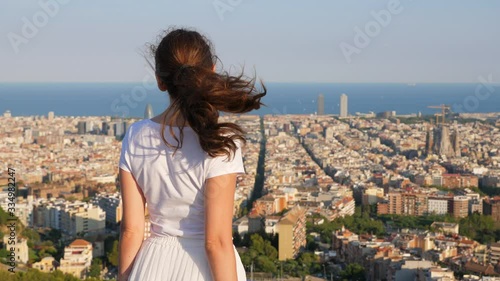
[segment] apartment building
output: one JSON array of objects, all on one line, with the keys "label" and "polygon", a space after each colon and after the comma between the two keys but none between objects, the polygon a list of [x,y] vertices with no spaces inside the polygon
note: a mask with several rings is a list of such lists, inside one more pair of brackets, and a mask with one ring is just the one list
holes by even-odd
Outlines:
[{"label": "apartment building", "polygon": [[279,260],[291,259],[295,258],[301,249],[306,246],[306,222],[305,209],[299,206],[295,206],[282,217],[278,222],[279,242],[278,253],[279,251]]},{"label": "apartment building", "polygon": [[75,239],[69,246],[65,247],[64,253],[64,257],[60,261],[60,265],[59,270],[65,273],[68,273],[80,278],[84,279],[86,276],[91,265],[92,257],[92,243],[82,239]]}]

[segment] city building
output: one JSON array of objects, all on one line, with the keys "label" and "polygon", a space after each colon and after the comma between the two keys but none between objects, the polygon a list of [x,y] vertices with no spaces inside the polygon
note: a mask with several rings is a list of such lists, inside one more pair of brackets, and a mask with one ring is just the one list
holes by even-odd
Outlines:
[{"label": "city building", "polygon": [[119,192],[117,192],[112,194],[104,193],[97,194],[93,199],[93,203],[101,208],[106,214],[106,222],[113,225],[117,225],[121,221],[122,217],[122,202],[121,197]]},{"label": "city building", "polygon": [[265,215],[261,213],[258,212],[257,209],[253,208],[248,214],[247,216],[248,222],[248,233],[254,233],[259,232],[265,228]]},{"label": "city building", "polygon": [[369,187],[363,191],[362,200],[362,205],[371,205],[376,204],[384,200],[384,192],[383,188],[377,187]]},{"label": "city building", "polygon": [[284,204],[280,204],[282,200],[271,195],[266,195],[256,200],[254,204],[254,208],[257,209],[259,214],[267,215],[271,215],[280,212],[284,209],[285,205]]},{"label": "city building", "polygon": [[279,260],[294,259],[302,248],[306,247],[306,236],[305,209],[299,206],[295,206],[282,217],[278,222],[279,242],[278,253],[279,251]]},{"label": "city building", "polygon": [[442,177],[442,186],[448,188],[461,188],[474,187],[478,187],[479,185],[478,177],[474,175],[451,174],[450,174],[443,174]]},{"label": "city building", "polygon": [[125,127],[126,123],[121,120],[121,119],[114,122],[113,123],[113,128],[114,136],[118,137],[122,137],[125,133]]},{"label": "city building", "polygon": [[389,214],[389,201],[387,200],[380,201],[382,202],[377,203],[377,214],[380,215],[384,215]]},{"label": "city building", "polygon": [[244,216],[240,218],[233,222],[232,227],[233,225],[233,231],[238,232],[239,235],[243,235],[247,233],[248,233],[249,226],[248,225],[248,217],[246,216]]},{"label": "city building", "polygon": [[447,158],[459,157],[461,156],[460,145],[460,139],[457,127],[451,134],[450,130],[450,126],[447,124],[439,124],[431,130],[430,128],[427,129],[426,144],[426,154],[434,154],[449,157]]},{"label": "city building", "polygon": [[492,243],[489,248],[489,263],[494,264],[492,265],[497,265],[500,260],[500,243]]},{"label": "city building", "polygon": [[416,216],[421,216],[427,213],[428,209],[427,194],[415,193],[403,193],[402,198],[403,214],[407,215]]},{"label": "city building", "polygon": [[453,196],[430,196],[428,199],[428,213],[431,214],[444,215],[450,213],[452,213],[453,201]]},{"label": "city building", "polygon": [[355,201],[353,197],[348,196],[341,198],[337,198],[331,201],[332,216],[329,216],[330,221],[340,217],[350,216],[354,215],[355,211]]},{"label": "city building", "polygon": [[469,212],[469,198],[466,196],[454,196],[453,201],[453,216],[456,218],[463,218],[468,216]]},{"label": "city building", "polygon": [[51,272],[55,271],[59,265],[59,263],[53,258],[55,257],[48,256],[43,258],[40,261],[32,264],[32,268],[36,269],[40,271],[48,273]]},{"label": "city building", "polygon": [[27,239],[19,237],[18,236],[15,245],[13,245],[9,244],[9,240],[10,236],[8,235],[4,235],[3,238],[3,243],[5,250],[9,251],[12,246],[15,250],[15,256],[16,262],[26,264],[29,260],[29,249],[27,243]]},{"label": "city building", "polygon": [[101,131],[101,133],[105,135],[109,135],[109,132],[111,128],[109,123],[105,121],[106,122],[102,122]]},{"label": "city building", "polygon": [[[20,196],[16,198],[16,215],[22,224],[29,227],[33,226],[33,197],[32,195],[28,195],[26,199]],[[8,210],[9,203],[11,203],[11,201],[7,200],[0,200],[0,207],[4,210]]]},{"label": "city building", "polygon": [[325,114],[324,107],[325,106],[324,101],[324,96],[323,94],[319,94],[318,96],[317,103],[317,115],[323,115]]},{"label": "city building", "polygon": [[342,118],[344,118],[348,116],[348,97],[346,94],[342,94],[340,98],[340,115],[338,115]]},{"label": "city building", "polygon": [[496,223],[500,222],[500,197],[495,197],[493,198],[486,198],[483,202],[483,214],[486,215],[490,215]]},{"label": "city building", "polygon": [[279,233],[278,227],[278,223],[281,217],[279,216],[266,216],[264,219],[264,229],[266,233],[271,234],[275,234]]},{"label": "city building", "polygon": [[403,212],[402,194],[398,192],[390,192],[389,194],[388,192],[389,209],[388,207],[389,214],[402,214]]},{"label": "city building", "polygon": [[60,230],[68,235],[73,236],[83,232],[87,233],[91,232],[95,234],[104,233],[105,229],[106,214],[99,206],[84,202],[79,201],[71,202],[59,199],[50,201],[43,202],[34,208],[34,225],[40,227],[48,227]]},{"label": "city building", "polygon": [[53,120],[55,116],[55,115],[53,111],[49,111],[48,114],[47,119],[48,117],[48,121],[53,121]]},{"label": "city building", "polygon": [[78,121],[77,126],[78,134],[86,134],[87,132],[87,123],[84,121]]},{"label": "city building", "polygon": [[64,252],[64,257],[60,261],[60,266],[58,269],[64,273],[68,273],[82,279],[86,278],[88,271],[91,265],[92,257],[92,243],[82,239],[75,239],[69,246],[65,247]]},{"label": "city building", "polygon": [[458,223],[438,222],[434,222],[431,224],[431,228],[434,228],[436,233],[453,234],[459,234],[459,225]]}]

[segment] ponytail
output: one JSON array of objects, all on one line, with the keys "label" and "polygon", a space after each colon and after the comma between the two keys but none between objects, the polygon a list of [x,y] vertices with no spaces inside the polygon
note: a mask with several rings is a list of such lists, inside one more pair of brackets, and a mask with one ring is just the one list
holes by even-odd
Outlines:
[{"label": "ponytail", "polygon": [[[262,104],[260,100],[266,95],[267,90],[261,82],[262,92],[255,87],[255,79],[246,79],[243,75],[233,76],[227,72],[217,73],[213,70],[216,61],[213,55],[208,39],[196,32],[182,29],[178,29],[169,32],[162,40],[158,47],[153,47],[156,63],[156,73],[159,78],[166,86],[172,102],[163,121],[164,125],[170,125],[170,133],[177,142],[176,147],[169,143],[164,136],[165,126],[162,126],[161,136],[166,145],[176,150],[182,146],[183,131],[181,126],[179,139],[175,135],[171,126],[180,114],[186,123],[197,133],[201,147],[211,157],[226,155],[229,159],[237,148],[236,141],[246,142],[244,137],[245,131],[237,124],[230,122],[218,123],[219,112],[236,113],[245,113],[260,108]],[[166,120],[167,116],[171,117],[169,124]]]}]

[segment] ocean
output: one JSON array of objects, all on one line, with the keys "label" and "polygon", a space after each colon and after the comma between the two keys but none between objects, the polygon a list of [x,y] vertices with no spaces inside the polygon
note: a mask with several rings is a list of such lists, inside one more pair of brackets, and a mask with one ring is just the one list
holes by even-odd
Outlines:
[{"label": "ocean", "polygon": [[[261,100],[267,105],[253,113],[261,115],[268,114],[314,114],[317,110],[317,96],[323,93],[325,105],[324,109],[326,114],[338,114],[340,95],[344,93],[348,96],[348,108],[349,114],[373,112],[394,111],[398,114],[409,114],[414,113],[433,114],[438,111],[427,106],[444,104],[451,105],[453,112],[500,112],[500,84],[483,85],[479,82],[450,84],[445,83],[427,84],[367,83],[266,83],[268,94]],[[155,114],[161,113],[168,105],[167,94],[142,83],[0,83],[0,114],[7,110],[11,111],[12,116],[45,115],[50,111],[54,111],[56,116],[100,116],[143,117],[146,104],[151,103]]]}]

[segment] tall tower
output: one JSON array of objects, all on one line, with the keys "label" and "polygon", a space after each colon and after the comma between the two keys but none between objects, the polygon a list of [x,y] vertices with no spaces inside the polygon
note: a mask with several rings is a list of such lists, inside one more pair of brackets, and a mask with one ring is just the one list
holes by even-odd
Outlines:
[{"label": "tall tower", "polygon": [[122,119],[118,119],[113,125],[113,129],[114,133],[115,136],[120,137],[124,135],[125,133],[125,123]]},{"label": "tall tower", "polygon": [[147,104],[144,115],[144,119],[150,119],[154,117],[152,106],[151,104]]},{"label": "tall tower", "polygon": [[324,96],[323,94],[319,94],[318,96],[317,103],[318,108],[317,109],[317,115],[324,115]]},{"label": "tall tower", "polygon": [[53,111],[49,111],[48,114],[48,121],[52,121],[54,119],[55,115]]},{"label": "tall tower", "polygon": [[106,122],[102,122],[102,128],[101,130],[102,134],[107,135],[110,129],[110,127],[109,123],[105,121]]},{"label": "tall tower", "polygon": [[342,94],[340,98],[340,117],[347,117],[348,115],[348,96],[346,94]]},{"label": "tall tower", "polygon": [[430,128],[430,126],[427,127],[426,142],[426,154],[428,155],[433,153],[434,143],[434,130]]},{"label": "tall tower", "polygon": [[453,148],[455,155],[455,157],[461,157],[460,139],[458,128],[459,127],[455,125],[454,132],[451,137]]},{"label": "tall tower", "polygon": [[78,121],[77,127],[78,131],[78,134],[86,134],[87,132],[87,123],[84,121]]}]

